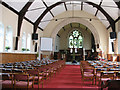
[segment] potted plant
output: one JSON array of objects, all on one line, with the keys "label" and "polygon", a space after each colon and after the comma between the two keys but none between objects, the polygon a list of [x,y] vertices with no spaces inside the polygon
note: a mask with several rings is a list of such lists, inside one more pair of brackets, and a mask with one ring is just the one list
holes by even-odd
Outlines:
[{"label": "potted plant", "polygon": [[22,51],[26,51],[26,49],[24,48],[22,48]]},{"label": "potted plant", "polygon": [[31,51],[28,49],[26,49],[26,51]]},{"label": "potted plant", "polygon": [[7,46],[4,48],[8,51],[10,48],[11,47]]}]

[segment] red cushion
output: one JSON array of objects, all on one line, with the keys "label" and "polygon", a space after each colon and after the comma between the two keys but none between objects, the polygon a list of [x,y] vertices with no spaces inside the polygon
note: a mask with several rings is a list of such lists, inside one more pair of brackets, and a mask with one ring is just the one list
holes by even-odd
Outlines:
[{"label": "red cushion", "polygon": [[[22,81],[16,81],[15,87],[18,87],[23,88],[27,87],[28,82]],[[29,82],[29,86],[30,86],[34,83],[31,82]]]},{"label": "red cushion", "polygon": [[112,80],[110,78],[101,78],[101,82],[102,81]]},{"label": "red cushion", "polygon": [[93,77],[95,75],[93,74],[84,74],[85,77]]},{"label": "red cushion", "polygon": [[2,81],[2,87],[4,88],[8,88],[12,87],[12,81],[10,80],[6,80]]},{"label": "red cushion", "polygon": [[[38,76],[35,76],[34,79],[36,82],[38,80]],[[43,79],[41,78],[43,77],[39,77],[39,80]]]}]

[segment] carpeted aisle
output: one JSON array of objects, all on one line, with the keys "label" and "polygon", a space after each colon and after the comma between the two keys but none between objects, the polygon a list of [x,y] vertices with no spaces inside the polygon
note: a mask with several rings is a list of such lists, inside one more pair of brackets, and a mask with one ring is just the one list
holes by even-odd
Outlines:
[{"label": "carpeted aisle", "polygon": [[90,81],[85,81],[83,84],[80,71],[80,66],[78,65],[66,65],[64,69],[62,69],[58,74],[57,72],[56,76],[54,76],[49,80],[47,80],[44,84],[44,88],[92,88],[96,89],[99,88],[95,85],[92,85],[92,82]]}]

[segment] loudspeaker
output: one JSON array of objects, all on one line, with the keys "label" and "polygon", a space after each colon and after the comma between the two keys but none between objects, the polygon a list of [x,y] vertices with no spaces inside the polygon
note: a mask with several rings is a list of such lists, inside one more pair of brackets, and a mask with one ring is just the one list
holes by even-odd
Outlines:
[{"label": "loudspeaker", "polygon": [[112,50],[114,53],[114,44],[115,43],[111,42],[112,46]]},{"label": "loudspeaker", "polygon": [[18,48],[18,37],[16,37],[14,41],[15,43],[15,50],[19,49]]},{"label": "loudspeaker", "polygon": [[99,44],[97,44],[97,48],[99,48]]},{"label": "loudspeaker", "polygon": [[110,32],[110,38],[112,39],[116,38],[116,32]]},{"label": "loudspeaker", "polygon": [[37,43],[35,43],[35,52],[37,52]]},{"label": "loudspeaker", "polygon": [[119,56],[117,56],[117,62],[119,62]]},{"label": "loudspeaker", "polygon": [[32,35],[32,40],[38,40],[38,34],[34,33]]}]

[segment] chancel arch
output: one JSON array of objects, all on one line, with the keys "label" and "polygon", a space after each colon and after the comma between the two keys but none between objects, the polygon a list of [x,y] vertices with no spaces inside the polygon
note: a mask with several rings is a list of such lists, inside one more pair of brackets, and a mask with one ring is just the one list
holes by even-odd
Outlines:
[{"label": "chancel arch", "polygon": [[80,19],[78,18],[69,18],[64,20],[56,26],[51,35],[51,36],[53,39],[53,49],[55,50],[54,44],[55,46],[55,40],[56,36],[60,29],[66,25],[70,24],[71,23],[76,23],[74,22],[82,24],[88,27],[92,33],[94,37],[95,41],[95,44],[100,44],[100,40],[99,35],[96,29],[92,24],[85,20],[81,18]]}]

